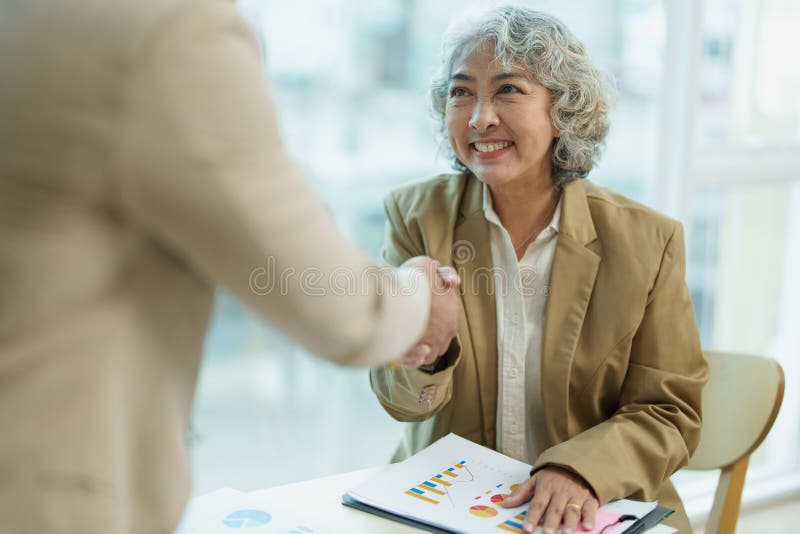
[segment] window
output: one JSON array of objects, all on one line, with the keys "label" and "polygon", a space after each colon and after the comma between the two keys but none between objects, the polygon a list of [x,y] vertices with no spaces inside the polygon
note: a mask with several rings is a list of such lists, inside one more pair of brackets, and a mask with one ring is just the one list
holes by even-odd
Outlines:
[{"label": "window", "polygon": [[[764,500],[800,487],[800,462],[796,452],[800,447],[800,400],[794,378],[799,373],[800,345],[796,325],[800,323],[800,288],[792,273],[800,263],[800,231],[797,214],[800,197],[800,103],[800,66],[790,55],[791,28],[800,28],[800,6],[793,2],[777,0],[707,0],[690,13],[675,13],[674,21],[694,28],[695,52],[684,57],[684,68],[691,72],[683,89],[693,97],[684,109],[684,131],[689,133],[681,173],[684,177],[681,206],[689,242],[687,275],[700,325],[704,347],[725,351],[768,355],[779,360],[787,377],[783,407],[769,437],[751,460],[744,503]],[[710,499],[708,491],[714,476],[681,474],[675,477],[691,511],[707,509]]]},{"label": "window", "polygon": [[700,66],[697,137],[700,143],[728,143],[761,147],[771,144],[791,146],[800,142],[800,72],[793,54],[795,33],[800,24],[800,5],[790,0],[707,0],[703,16],[703,35]]}]

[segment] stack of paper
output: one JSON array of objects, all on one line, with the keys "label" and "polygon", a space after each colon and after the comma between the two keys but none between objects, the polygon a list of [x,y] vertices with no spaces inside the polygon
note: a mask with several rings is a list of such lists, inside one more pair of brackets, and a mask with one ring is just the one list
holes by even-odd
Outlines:
[{"label": "stack of paper", "polygon": [[[481,446],[455,435],[450,434],[407,460],[387,467],[368,481],[349,491],[347,497],[375,509],[451,532],[477,533],[522,532],[522,523],[526,514],[527,504],[516,508],[503,508],[501,503],[518,485],[528,479],[531,466]],[[597,514],[593,533],[620,534],[633,525],[635,520],[619,522],[620,515],[629,514],[641,518],[656,509],[657,504],[622,500],[603,506]]]}]

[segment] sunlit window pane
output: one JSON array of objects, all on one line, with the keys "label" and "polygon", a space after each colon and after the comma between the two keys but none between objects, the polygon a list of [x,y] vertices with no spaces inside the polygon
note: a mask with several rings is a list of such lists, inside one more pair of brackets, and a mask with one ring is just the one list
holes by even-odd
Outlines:
[{"label": "sunlit window pane", "polygon": [[800,284],[794,281],[800,252],[800,181],[782,185],[753,185],[704,189],[695,192],[695,206],[691,226],[692,238],[688,269],[688,279],[703,338],[703,345],[715,350],[763,355],[775,358],[783,365],[787,376],[785,399],[782,411],[768,440],[753,458],[751,466],[754,470],[779,471],[798,467],[797,440],[799,430],[797,413],[798,385],[789,377],[796,376],[800,354],[796,330],[800,320]]},{"label": "sunlit window pane", "polygon": [[800,4],[792,0],[707,0],[704,21],[703,49],[698,82],[700,90],[698,108],[699,113],[698,134],[702,143],[736,142],[759,146],[773,143],[797,144],[800,140],[800,64],[795,56],[797,31],[800,26]]}]

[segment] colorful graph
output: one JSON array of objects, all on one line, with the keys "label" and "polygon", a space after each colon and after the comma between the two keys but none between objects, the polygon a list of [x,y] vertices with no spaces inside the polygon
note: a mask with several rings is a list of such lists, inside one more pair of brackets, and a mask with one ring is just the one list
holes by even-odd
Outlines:
[{"label": "colorful graph", "polygon": [[507,494],[495,494],[490,498],[491,502],[497,504],[495,505],[501,506],[503,501],[510,495]]},{"label": "colorful graph", "polygon": [[476,505],[469,508],[469,512],[473,515],[484,518],[493,517],[498,514],[497,510],[488,506],[480,505]]},{"label": "colorful graph", "polygon": [[270,514],[262,510],[249,509],[247,510],[241,510],[230,513],[222,522],[225,526],[236,529],[260,527],[269,523],[272,518]]},{"label": "colorful graph", "polygon": [[446,488],[443,484],[441,487],[437,484],[430,481],[425,481],[417,487],[421,489],[440,495],[446,495],[446,490],[445,492]]},{"label": "colorful graph", "polygon": [[440,501],[427,496],[426,497],[426,492],[420,489],[416,488],[411,488],[404,493],[408,495],[414,497],[431,504],[439,504]]},{"label": "colorful graph", "polygon": [[520,533],[524,533],[522,522],[527,514],[524,510],[523,512],[515,516],[511,519],[505,521],[497,525],[497,528],[511,532]]},{"label": "colorful graph", "polygon": [[[523,533],[522,526],[525,516],[525,512],[503,521],[498,524],[500,511],[503,502],[519,484],[514,484],[509,487],[508,483],[492,483],[488,488],[473,488],[481,492],[471,500],[473,505],[466,504],[462,509],[461,499],[467,497],[460,492],[462,488],[468,491],[473,487],[468,483],[473,483],[478,480],[465,459],[444,468],[416,485],[405,490],[405,494],[428,504],[437,505],[447,501],[454,507],[475,518],[488,519],[495,518],[493,522],[498,529],[519,533]],[[472,467],[480,474],[481,464],[479,463]],[[305,533],[290,533],[294,534],[307,534]]]},{"label": "colorful graph", "polygon": [[445,480],[444,481],[443,475],[439,474],[438,474],[433,477],[430,480],[436,483],[440,484],[444,486],[450,486],[453,484],[449,482]]},{"label": "colorful graph", "polygon": [[421,482],[416,486],[408,489],[404,493],[430,504],[440,504],[442,497],[449,497],[448,490],[455,483],[463,481],[471,481],[475,478],[466,466],[466,459],[444,469],[440,472]]},{"label": "colorful graph", "polygon": [[[477,501],[481,499],[485,495],[494,494],[488,499],[498,506],[501,506],[503,502],[511,493],[502,493],[502,490],[499,489],[503,487],[503,484],[497,484],[493,489],[489,489],[484,492],[483,491],[483,495],[479,495],[473,499]],[[515,484],[511,486],[511,491],[513,492],[515,488],[519,486],[519,484]]]}]

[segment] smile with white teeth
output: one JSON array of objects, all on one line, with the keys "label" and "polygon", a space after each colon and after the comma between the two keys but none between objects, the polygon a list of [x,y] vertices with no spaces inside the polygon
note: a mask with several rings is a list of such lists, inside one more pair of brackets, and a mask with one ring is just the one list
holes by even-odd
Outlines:
[{"label": "smile with white teeth", "polygon": [[500,150],[508,147],[512,145],[513,143],[509,141],[494,143],[473,143],[473,145],[478,152],[492,152]]}]

